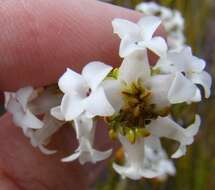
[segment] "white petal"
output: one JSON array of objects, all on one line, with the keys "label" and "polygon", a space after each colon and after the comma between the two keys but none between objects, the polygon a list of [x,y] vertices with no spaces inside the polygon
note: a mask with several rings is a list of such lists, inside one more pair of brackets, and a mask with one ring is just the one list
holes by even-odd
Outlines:
[{"label": "white petal", "polygon": [[193,83],[182,74],[180,73],[176,73],[175,78],[173,81],[168,93],[168,98],[169,100],[172,104],[185,102],[188,101],[195,96],[197,88]]},{"label": "white petal", "polygon": [[201,119],[199,115],[197,115],[196,114],[194,123],[189,126],[189,127],[185,129],[186,131],[186,135],[190,137],[192,137],[196,135],[198,133],[200,125],[201,125]]},{"label": "white petal", "polygon": [[157,29],[161,23],[161,21],[159,17],[151,16],[146,16],[139,20],[138,24],[141,28],[141,33],[144,40],[150,40]]},{"label": "white petal", "polygon": [[171,85],[171,83],[173,76],[171,75],[156,75],[151,77],[145,82],[146,87],[149,89],[150,89],[152,97],[152,102],[159,108],[157,109],[166,107],[170,105],[170,103],[168,99],[168,92]]},{"label": "white petal", "polygon": [[191,138],[188,136],[187,135],[185,129],[183,128],[168,117],[159,117],[158,119],[154,120],[150,121],[152,122],[147,126],[147,128],[153,136],[160,137],[165,137],[179,142],[182,144],[190,144],[193,142],[193,138]]},{"label": "white petal", "polygon": [[81,153],[79,152],[75,152],[75,153],[69,156],[62,159],[61,161],[64,162],[70,162],[75,160],[79,157]]},{"label": "white petal", "polygon": [[39,145],[39,148],[42,153],[46,155],[51,155],[56,153],[58,151],[54,150],[50,150],[46,148],[42,145]]},{"label": "white petal", "polygon": [[119,75],[119,79],[129,84],[138,80],[139,79],[145,80],[149,78],[150,76],[150,68],[149,64],[146,50],[143,51],[139,50],[141,51],[136,51],[124,59],[124,60],[121,66],[120,65]]},{"label": "white petal", "polygon": [[9,100],[15,99],[16,94],[14,93],[8,92],[4,92],[4,106],[7,111],[8,107],[8,103],[11,101]]},{"label": "white petal", "polygon": [[98,86],[105,78],[112,69],[112,67],[101,62],[92,62],[88,64],[83,68],[82,73],[83,77],[84,77],[88,84],[91,89],[92,90],[96,89]]},{"label": "white petal", "polygon": [[190,79],[194,82],[192,83],[199,84],[204,88],[205,93],[205,97],[208,98],[210,97],[211,91],[212,80],[211,76],[206,72],[204,71],[200,73],[194,73],[190,75]]},{"label": "white petal", "polygon": [[52,116],[59,120],[64,121],[62,120],[66,120],[65,119],[61,111],[61,107],[59,106],[52,108],[50,112]]},{"label": "white petal", "polygon": [[15,119],[20,120],[19,123],[20,123],[24,126],[28,126],[26,127],[34,129],[39,129],[43,127],[44,123],[40,120],[28,110],[27,110],[24,116],[19,118],[18,117]]},{"label": "white petal", "polygon": [[186,151],[186,146],[184,145],[189,145],[193,143],[194,137],[197,133],[199,129],[201,122],[200,117],[197,115],[196,115],[194,123],[192,124],[188,127],[184,129],[172,120],[170,118],[166,117],[162,118],[160,116],[157,120],[153,120],[147,127],[147,128],[150,132],[150,133],[156,137],[164,137],[178,141],[180,144],[179,149],[171,156],[175,158],[184,155]]},{"label": "white petal", "polygon": [[58,121],[49,115],[46,114],[44,120],[43,119],[44,124],[43,128],[40,129],[36,131],[32,134],[33,141],[36,143],[33,143],[38,145],[36,146],[42,145],[46,145],[48,141],[53,135],[54,134],[62,127],[64,123],[62,122]]},{"label": "white petal", "polygon": [[27,87],[25,87],[18,90],[16,94],[16,97],[18,101],[21,105],[24,110],[28,109],[27,108],[27,105],[29,101],[30,97],[34,90],[33,87],[29,86]]},{"label": "white petal", "polygon": [[192,72],[198,72],[196,73],[201,72],[204,70],[204,69],[206,65],[206,62],[204,60],[194,56],[192,56],[192,59],[190,63],[190,70],[192,70]]},{"label": "white petal", "polygon": [[142,39],[140,39],[133,37],[127,37],[122,39],[120,44],[119,53],[120,57],[122,57],[123,58],[128,56],[134,52],[138,50],[145,50],[146,48],[147,47],[138,45],[141,40]]},{"label": "white petal", "polygon": [[83,100],[80,96],[71,94],[65,94],[62,100],[61,107],[61,111],[63,115],[64,116],[66,121],[70,121],[74,119],[80,115],[84,110],[83,104]]},{"label": "white petal", "polygon": [[93,157],[93,161],[91,162],[95,163],[99,161],[105,160],[106,159],[111,156],[112,152],[112,149],[105,151],[100,151],[93,149],[93,154],[92,152]]},{"label": "white petal", "polygon": [[139,34],[140,30],[139,26],[136,24],[127,20],[123,19],[121,19],[117,18],[112,21],[113,31],[116,34],[122,39],[128,36],[137,35]]},{"label": "white petal", "polygon": [[114,114],[114,109],[108,101],[108,100],[104,92],[104,89],[101,87],[99,87],[99,88],[95,90],[91,93],[89,97],[86,98],[84,102],[84,106],[85,110],[95,116],[110,116]]},{"label": "white petal", "polygon": [[115,112],[118,112],[121,108],[123,104],[123,101],[121,91],[121,84],[119,80],[105,80],[102,85],[104,89],[106,96],[109,102],[112,106],[114,108]]},{"label": "white petal", "polygon": [[161,57],[162,57],[163,55],[164,57],[167,52],[167,45],[165,40],[161,37],[155,37],[153,38],[149,41],[144,41],[139,43],[140,47],[142,44],[143,46],[148,48],[150,50],[156,54]]},{"label": "white petal", "polygon": [[93,121],[92,119],[85,116],[85,114],[83,114],[75,119],[74,120],[74,125],[76,133],[77,139],[79,139],[84,136],[85,137],[90,138],[90,134],[93,127]]},{"label": "white petal", "polygon": [[79,74],[75,72],[68,68],[67,68],[66,72],[61,76],[58,82],[58,85],[61,91],[65,93],[70,93],[77,94],[77,93],[84,96],[88,89],[87,83],[86,82],[83,77]]},{"label": "white petal", "polygon": [[190,99],[191,100],[186,103],[199,102],[202,100],[200,99],[202,99],[200,90],[197,88],[196,93],[194,97]]},{"label": "white petal", "polygon": [[76,151],[76,153],[75,153],[70,156],[63,159],[61,160],[64,162],[74,161],[75,159],[79,159],[79,161],[82,165],[86,163],[86,162],[90,162],[95,163],[99,161],[103,160],[110,156],[112,152],[112,150],[109,150],[104,152],[98,151],[93,149],[91,144],[87,139],[83,138],[81,138],[80,141],[80,145],[78,149]]},{"label": "white petal", "polygon": [[37,115],[49,112],[53,107],[60,105],[62,98],[62,96],[58,94],[56,94],[56,89],[51,88],[47,88],[46,90],[45,88],[43,92],[38,94],[37,97],[35,97],[33,101],[31,101],[28,105],[29,108],[32,112],[33,113]]},{"label": "white petal", "polygon": [[151,168],[147,168],[147,166],[144,159],[144,140],[142,139],[138,139],[138,140],[135,144],[131,144],[125,137],[121,136],[119,136],[120,142],[122,143],[125,153],[126,161],[124,166],[121,166],[114,163],[113,166],[114,170],[125,178],[126,177],[136,180],[143,178],[141,177],[151,178],[156,177],[159,175],[157,171],[153,171]]},{"label": "white petal", "polygon": [[171,158],[177,159],[185,155],[186,153],[186,146],[184,145],[180,145],[176,152],[173,154],[172,154]]}]

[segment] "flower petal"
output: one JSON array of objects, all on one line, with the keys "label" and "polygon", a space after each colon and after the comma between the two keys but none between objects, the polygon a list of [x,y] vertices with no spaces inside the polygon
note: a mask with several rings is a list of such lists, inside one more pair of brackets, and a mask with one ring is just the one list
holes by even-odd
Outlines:
[{"label": "flower petal", "polygon": [[84,96],[86,92],[87,92],[89,87],[88,87],[86,82],[83,77],[79,74],[71,70],[72,69],[67,68],[66,72],[62,75],[58,82],[58,85],[61,91],[65,93],[70,93],[77,94],[77,93],[83,96]]},{"label": "flower petal", "polygon": [[148,60],[148,58],[146,50],[143,51],[141,50],[137,51],[136,51],[124,59],[124,60],[119,70],[119,80],[126,82],[128,84],[129,84],[138,80],[141,79],[144,81],[150,77],[150,68]]},{"label": "flower petal", "polygon": [[186,146],[184,145],[180,145],[176,152],[173,154],[172,154],[171,158],[177,159],[181,157],[186,154]]},{"label": "flower petal", "polygon": [[84,107],[86,111],[95,116],[110,116],[114,114],[114,109],[108,101],[107,97],[106,96],[103,88],[101,87],[99,87],[99,88],[95,90],[91,93],[89,97],[87,97],[84,101]]},{"label": "flower petal", "polygon": [[168,93],[168,98],[169,100],[172,104],[185,102],[188,101],[195,96],[197,88],[194,84],[181,73],[177,72]]},{"label": "flower petal", "polygon": [[114,108],[115,112],[118,112],[121,108],[123,104],[123,101],[121,93],[121,84],[119,80],[105,80],[102,85],[104,89],[106,96],[109,102],[112,106]]},{"label": "flower petal", "polygon": [[141,32],[143,40],[150,40],[157,29],[161,23],[161,21],[159,17],[151,16],[147,16],[143,17],[143,18],[139,20],[138,25],[140,26],[141,30]]},{"label": "flower petal", "polygon": [[147,127],[147,128],[153,136],[158,137],[165,137],[174,140],[178,141],[180,143],[179,150],[175,151],[177,152],[173,154],[173,157],[177,157],[183,155],[186,151],[186,146],[184,145],[189,145],[193,143],[194,137],[197,133],[199,129],[201,122],[200,117],[197,115],[196,115],[194,123],[185,129],[183,128],[168,117],[160,117],[156,120],[152,120],[152,121]]},{"label": "flower petal", "polygon": [[138,42],[142,40],[134,37],[125,37],[127,38],[123,38],[121,41],[119,50],[119,54],[121,58],[127,57],[128,56],[134,52],[138,50],[144,50],[147,48],[144,46],[137,45],[140,43]]},{"label": "flower petal", "polygon": [[206,65],[206,62],[204,60],[194,56],[192,56],[190,63],[190,70],[192,70],[192,72],[197,72],[198,73],[203,71]]},{"label": "flower petal", "polygon": [[122,39],[128,36],[135,36],[139,34],[140,30],[139,26],[137,24],[124,19],[117,18],[112,21],[113,31],[116,34]]},{"label": "flower petal", "polygon": [[60,95],[56,94],[56,89],[50,88],[46,88],[48,89],[44,89],[44,91],[39,93],[35,99],[34,97],[34,100],[28,103],[28,106],[29,108],[32,112],[33,113],[37,115],[39,114],[48,113],[53,107],[57,106],[61,103],[62,97],[62,95]]},{"label": "flower petal", "polygon": [[83,100],[80,96],[71,94],[65,94],[62,100],[61,107],[61,111],[66,121],[70,121],[76,118],[77,117],[84,111]]},{"label": "flower petal", "polygon": [[32,94],[34,90],[33,87],[29,86],[27,87],[26,87],[19,89],[16,93],[16,97],[18,101],[21,105],[24,110],[28,109],[27,108],[27,105],[29,101],[30,97]]},{"label": "flower petal", "polygon": [[144,156],[145,150],[144,143],[144,139],[138,139],[135,144],[131,144],[125,137],[121,136],[119,136],[119,139],[123,146],[123,148],[125,152],[126,161],[124,166],[121,166],[114,163],[113,166],[114,170],[121,175],[122,175],[123,178],[127,177],[132,179],[135,180],[141,179],[142,177],[151,178],[156,177],[160,175],[160,172],[151,167],[147,162]]},{"label": "flower petal", "polygon": [[74,125],[76,133],[77,139],[80,139],[81,137],[85,137],[89,139],[91,138],[90,136],[92,128],[93,128],[93,119],[91,118],[86,117],[85,114],[83,114],[81,115],[75,119],[74,120]]},{"label": "flower petal", "polygon": [[62,122],[58,121],[49,115],[46,114],[44,120],[43,119],[44,124],[43,128],[42,128],[38,130],[33,133],[31,138],[34,142],[34,144],[38,146],[41,145],[45,145],[47,144],[49,140],[52,136],[54,134],[63,126],[64,122]]},{"label": "flower petal", "polygon": [[81,153],[79,152],[74,152],[76,153],[72,154],[69,156],[62,159],[60,160],[63,162],[70,162],[75,160],[79,157]]},{"label": "flower petal", "polygon": [[161,37],[155,37],[150,40],[148,41],[143,41],[138,44],[141,46],[142,46],[146,47],[157,55],[161,57],[166,55],[167,51],[167,45],[165,40]]},{"label": "flower petal", "polygon": [[50,114],[55,118],[62,121],[65,120],[65,119],[61,111],[61,106],[56,106],[58,107],[55,107],[50,110]]},{"label": "flower petal", "polygon": [[40,120],[33,114],[28,110],[27,110],[25,114],[24,113],[23,117],[16,117],[16,115],[14,115],[16,119],[16,121],[22,125],[23,126],[34,129],[39,129],[43,127],[44,125],[44,123]]},{"label": "flower petal", "polygon": [[98,86],[105,78],[112,69],[112,67],[101,62],[91,62],[84,67],[82,71],[82,76],[84,77],[88,84],[91,89],[92,90],[96,89]]},{"label": "flower petal", "polygon": [[169,89],[171,85],[171,83],[173,76],[171,75],[157,75],[150,77],[145,83],[146,87],[151,91],[152,101],[158,108],[158,109],[166,107],[170,105],[170,103],[167,96],[168,94]]},{"label": "flower petal", "polygon": [[193,140],[193,139],[186,135],[186,130],[172,120],[168,117],[159,117],[158,119],[154,120],[152,120],[150,124],[147,127],[147,128],[153,136],[158,137],[165,137],[179,142],[182,144],[191,144]]},{"label": "flower petal", "polygon": [[75,151],[77,152],[75,153],[70,156],[63,159],[61,160],[64,162],[74,161],[74,160],[78,158],[80,163],[83,165],[84,164],[87,162],[90,162],[95,163],[99,161],[103,160],[110,156],[112,152],[112,150],[109,150],[104,152],[98,151],[93,149],[91,144],[87,139],[82,137],[79,142],[80,142],[79,148]]},{"label": "flower petal", "polygon": [[208,98],[210,97],[211,91],[212,80],[211,76],[206,72],[204,71],[200,73],[194,73],[190,75],[190,79],[194,82],[192,83],[199,84],[204,88],[205,93],[205,97]]}]

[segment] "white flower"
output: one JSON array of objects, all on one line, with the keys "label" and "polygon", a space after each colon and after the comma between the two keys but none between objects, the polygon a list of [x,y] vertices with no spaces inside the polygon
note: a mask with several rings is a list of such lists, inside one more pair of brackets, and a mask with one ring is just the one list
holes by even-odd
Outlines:
[{"label": "white flower", "polygon": [[154,2],[141,2],[143,3],[139,3],[136,7],[136,10],[140,11],[146,14],[147,15],[154,15],[160,13],[161,7],[161,6]]},{"label": "white flower", "polygon": [[84,112],[90,117],[99,116],[109,116],[114,113],[114,109],[109,103],[107,99],[102,86],[101,85],[102,82],[108,74],[112,69],[112,67],[104,64],[100,62],[92,62],[88,64],[83,68],[82,74],[79,74],[69,69],[63,74],[58,83],[60,89],[64,94],[61,105],[52,109],[51,112],[53,116],[59,119],[64,119],[67,121],[73,120],[79,116]]},{"label": "white flower", "polygon": [[175,174],[175,169],[171,161],[168,160],[166,155],[161,146],[159,138],[164,137],[177,141],[181,144],[178,149],[172,156],[172,158],[178,158],[182,156],[186,153],[186,146],[192,143],[194,137],[198,131],[200,124],[200,117],[197,115],[195,121],[192,125],[185,129],[180,126],[168,117],[161,117],[155,120],[151,120],[151,123],[145,128],[150,132],[151,136],[144,138],[138,138],[134,144],[132,144],[128,141],[126,137],[119,135],[120,142],[122,143],[125,153],[125,166],[120,166],[114,163],[113,167],[120,175],[136,180],[140,179],[143,177],[149,178],[160,177],[164,176],[168,174],[173,175]]},{"label": "white flower", "polygon": [[[59,103],[59,97],[54,95],[50,90],[45,90],[40,96],[37,91],[32,88],[34,87],[26,87],[22,88],[15,93],[11,93],[7,92],[5,94],[5,106],[7,110],[12,114],[14,123],[18,126],[21,127],[26,137],[30,139],[32,146],[37,147],[41,150],[42,153],[47,154],[52,154],[57,151],[49,150],[43,146],[47,145],[51,137],[63,124],[63,122],[58,121],[49,115],[49,109]],[[41,115],[45,114],[44,118],[41,120],[37,118],[37,115]]]},{"label": "white flower", "polygon": [[54,118],[48,114],[46,114],[43,119],[44,125],[42,128],[35,131],[31,129],[28,129],[26,133],[27,137],[29,137],[32,145],[34,147],[38,147],[42,153],[46,154],[47,155],[53,154],[57,152],[56,150],[50,150],[45,147],[49,142],[53,134],[54,134],[63,126],[64,122],[59,121]]},{"label": "white flower", "polygon": [[[131,144],[125,137],[121,136],[119,136],[120,142],[122,143],[124,151],[125,151],[125,165],[123,166],[118,165],[114,163],[113,167],[117,173],[118,173],[123,176],[121,177],[127,177],[136,180],[140,179],[144,177],[147,178],[162,177],[168,174],[170,175],[174,175],[175,173],[175,169],[173,163],[169,160],[167,158],[166,154],[162,148],[159,139],[149,137],[144,139],[138,139],[136,143],[135,144]],[[154,146],[151,145],[151,141],[152,142]]]},{"label": "white flower", "polygon": [[[205,61],[196,57],[192,55],[192,51],[190,47],[186,47],[181,50],[181,51],[177,52],[173,51],[168,52],[166,56],[161,58],[160,59],[157,64],[156,67],[157,68],[163,73],[170,73],[183,72],[187,78],[195,84],[197,84],[201,85],[204,89],[206,98],[209,98],[211,91],[210,93],[211,84],[212,86],[212,81],[211,77],[208,73],[204,71],[204,69],[206,65]],[[195,96],[190,100],[193,101],[201,101],[201,95],[200,91],[196,85],[196,91]]]},{"label": "white flower", "polygon": [[178,124],[173,121],[170,117],[159,117],[159,118],[155,120],[151,120],[151,122],[150,124],[146,126],[147,130],[149,131],[152,136],[160,138],[164,137],[167,138],[174,140],[180,143],[180,145],[178,149],[172,156],[172,158],[178,158],[182,156],[186,153],[186,146],[192,144],[194,140],[194,137],[197,133],[199,129],[201,122],[200,116],[196,115],[194,123],[185,129]]},{"label": "white flower", "polygon": [[161,180],[166,179],[170,174],[171,176],[175,175],[176,171],[176,169],[172,161],[173,160],[168,159],[167,153],[165,151],[162,147],[160,141],[160,139],[152,136],[150,136],[145,138],[145,160],[146,160],[148,165],[155,171],[156,171],[157,169],[158,173],[157,177]]},{"label": "white flower", "polygon": [[103,152],[101,151],[96,150],[93,148],[95,132],[95,127],[92,119],[85,116],[87,115],[83,114],[74,120],[74,125],[76,132],[77,139],[79,140],[79,146],[75,151],[75,153],[61,160],[64,162],[75,161],[73,160],[79,159],[79,161],[81,164],[85,164],[86,162],[90,162],[95,163],[99,161],[103,160],[107,158],[111,155],[112,151],[113,150],[108,150]]},{"label": "white flower", "polygon": [[[158,109],[170,106],[171,103],[180,103],[185,102],[191,99],[196,93],[196,88],[194,84],[189,80],[185,77],[179,72],[173,74],[153,75],[151,73],[150,66],[148,61],[147,52],[137,50],[128,56],[124,59],[122,65],[120,66],[118,80],[107,80],[104,84],[105,91],[108,99],[110,103],[114,106],[115,110],[119,110],[121,107],[117,109],[115,105],[122,106],[122,99],[121,95],[118,91],[122,90],[124,84],[131,84],[138,81],[142,81],[143,85],[150,91],[152,99],[151,103],[155,104]],[[108,95],[113,93],[117,94],[114,96]]]},{"label": "white flower", "polygon": [[161,24],[161,20],[157,17],[151,16],[146,16],[139,20],[138,24],[122,19],[114,19],[112,22],[114,33],[118,34],[118,35],[121,39],[120,48],[119,53],[121,57],[125,57],[127,56],[136,50],[144,50],[147,48],[149,49],[159,56],[161,56],[166,53],[167,47],[165,40],[161,37],[155,36],[154,38],[153,36],[155,32]]},{"label": "white flower", "polygon": [[184,19],[179,11],[175,10],[172,10],[166,7],[162,6],[159,5],[153,2],[144,2],[137,5],[136,10],[140,11],[149,16],[158,16],[162,21],[162,23],[167,33],[167,43],[170,49],[179,49],[183,47],[185,42],[184,29]]},{"label": "white flower", "polygon": [[27,129],[39,129],[43,127],[43,122],[39,119],[30,111],[28,107],[28,103],[34,95],[34,90],[33,88],[29,86],[29,87],[22,88],[15,93],[6,92],[5,95],[5,109],[13,115],[13,120],[15,124],[23,129],[24,133],[25,133]]}]

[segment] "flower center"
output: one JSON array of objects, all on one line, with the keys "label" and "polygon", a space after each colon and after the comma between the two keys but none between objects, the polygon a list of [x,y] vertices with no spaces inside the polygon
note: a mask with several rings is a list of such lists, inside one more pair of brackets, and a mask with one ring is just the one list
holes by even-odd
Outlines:
[{"label": "flower center", "polygon": [[169,109],[158,110],[156,109],[156,105],[152,103],[151,99],[151,91],[144,87],[144,85],[140,82],[135,82],[129,85],[125,85],[123,90],[122,91],[123,98],[124,100],[124,104],[120,112],[111,117],[107,118],[107,121],[109,125],[110,130],[109,133],[111,138],[112,138],[116,137],[119,132],[122,135],[126,136],[131,143],[135,143],[136,139],[139,137],[145,137],[150,135],[150,134],[145,127],[146,125],[150,124],[151,120],[155,119],[159,116],[164,116],[168,115],[169,111]]},{"label": "flower center", "polygon": [[86,98],[87,97],[90,95],[92,90],[89,88],[86,94]]}]

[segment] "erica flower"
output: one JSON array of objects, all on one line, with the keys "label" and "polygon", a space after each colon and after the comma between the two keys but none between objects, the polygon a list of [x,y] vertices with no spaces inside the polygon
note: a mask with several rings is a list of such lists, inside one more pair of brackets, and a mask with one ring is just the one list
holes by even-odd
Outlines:
[{"label": "erica flower", "polygon": [[15,124],[23,129],[24,133],[30,128],[31,129],[39,129],[43,127],[43,122],[39,119],[32,113],[28,107],[28,103],[33,97],[34,99],[34,90],[33,88],[29,86],[29,87],[22,88],[15,93],[6,92],[5,95],[5,109],[13,115],[13,120]]},{"label": "erica flower", "polygon": [[[38,91],[29,86],[29,87],[22,88],[15,93],[11,93],[7,92],[5,94],[5,109],[12,114],[14,123],[18,126],[21,127],[26,137],[30,139],[31,143],[34,147],[38,147],[44,154],[52,154],[57,151],[49,150],[43,145],[47,145],[51,137],[64,123],[59,121],[50,116],[49,112],[50,108],[58,104],[60,98],[54,94],[51,89],[42,90],[42,92],[38,92]],[[44,115],[42,119],[40,119],[36,116],[41,116]]]},{"label": "erica flower", "polygon": [[85,164],[86,162],[90,162],[95,163],[99,161],[103,160],[107,158],[111,155],[112,151],[113,150],[104,151],[104,152],[96,150],[93,148],[95,132],[95,127],[92,119],[88,118],[87,118],[85,114],[83,114],[74,120],[74,125],[76,133],[77,138],[79,141],[79,146],[72,155],[69,156],[61,160],[64,162],[75,161],[73,160],[79,159],[79,161],[81,164]]},{"label": "erica flower", "polygon": [[136,6],[136,10],[137,10],[149,16],[156,16],[160,18],[167,34],[167,43],[169,48],[172,49],[179,49],[183,47],[185,43],[184,28],[184,19],[181,14],[178,10],[172,10],[166,7],[165,7],[153,2],[142,2]]},{"label": "erica flower", "polygon": [[114,33],[118,34],[118,35],[121,39],[119,54],[122,58],[127,56],[136,50],[143,50],[147,48],[152,51],[159,56],[163,55],[166,51],[167,50],[167,46],[165,41],[162,37],[154,36],[153,36],[155,32],[161,24],[161,20],[157,17],[151,16],[147,16],[149,17],[143,17],[137,24],[123,19],[114,19],[112,23],[113,27]]},{"label": "erica flower", "polygon": [[79,142],[79,146],[76,150],[75,153],[68,157],[63,159],[63,161],[72,161],[78,158],[81,164],[83,164],[86,162],[96,162],[104,159],[110,156],[111,150],[104,152],[98,151],[93,149],[94,135],[95,131],[94,120],[93,118],[96,116],[111,116],[115,111],[109,102],[107,98],[102,85],[101,85],[103,81],[113,68],[100,62],[92,62],[84,67],[81,75],[69,69],[68,69],[60,79],[58,84],[60,89],[64,94],[62,101],[60,106],[56,107],[51,110],[52,115],[60,120],[64,120],[68,121],[73,120],[77,138]]},{"label": "erica flower", "polygon": [[162,148],[159,139],[154,138],[152,137],[148,137],[144,139],[138,139],[136,143],[134,144],[130,143],[125,137],[121,136],[119,136],[120,142],[122,143],[124,151],[125,151],[125,166],[121,166],[114,163],[113,167],[118,173],[124,177],[127,177],[136,180],[140,179],[144,177],[146,178],[163,177],[168,174],[173,175],[175,174],[175,169],[173,164],[169,159],[168,161],[167,156],[163,149]]},{"label": "erica flower", "polygon": [[[204,60],[196,57],[192,55],[192,51],[190,47],[186,47],[181,50],[176,52],[172,51],[168,52],[166,56],[162,57],[161,58],[158,62],[156,68],[157,68],[163,73],[170,73],[183,72],[186,77],[187,78],[195,84],[199,84],[200,85],[204,88],[205,96],[207,98],[209,98],[210,94],[210,90],[212,82],[211,76],[206,72],[204,71],[206,64]],[[196,94],[195,95],[191,101],[201,101],[201,94],[199,88],[195,85],[196,90]]]},{"label": "erica flower", "polygon": [[79,74],[69,69],[68,69],[59,80],[58,85],[60,89],[64,94],[62,101],[60,106],[53,108],[51,112],[57,118],[63,119],[62,117],[67,121],[73,120],[79,116],[84,112],[90,117],[99,116],[108,116],[114,114],[114,109],[109,103],[107,99],[102,86],[101,85],[102,82],[108,74],[112,69],[112,67],[100,62],[92,62],[88,64],[83,68],[82,74]]},{"label": "erica flower", "polygon": [[[114,89],[116,92],[111,94],[120,94],[118,91],[122,94],[117,96],[120,101],[116,101],[113,97],[106,93],[109,100],[113,105],[120,105],[119,111],[113,116],[107,119],[110,129],[110,136],[113,137],[113,135],[118,136],[126,152],[126,162],[125,166],[120,166],[114,165],[115,170],[123,176],[134,179],[138,179],[142,177],[147,177],[149,178],[161,175],[163,170],[159,170],[158,166],[156,171],[151,168],[146,167],[145,160],[144,140],[148,138],[160,138],[165,137],[171,139],[180,143],[179,149],[171,156],[175,158],[184,155],[186,151],[186,146],[191,144],[195,135],[198,131],[200,124],[200,119],[197,115],[194,124],[185,129],[173,121],[170,117],[170,107],[172,103],[178,103],[185,102],[195,95],[195,89],[193,83],[185,77],[180,72],[167,74],[153,74],[148,61],[147,52],[137,50],[125,58],[119,70],[117,79],[107,80],[104,84],[105,91],[110,92]],[[121,104],[112,103],[113,102],[121,102]]]}]

